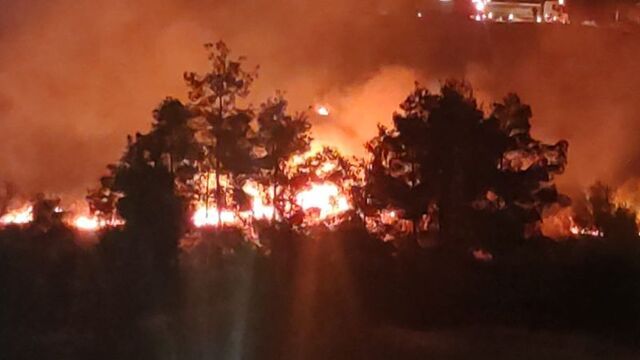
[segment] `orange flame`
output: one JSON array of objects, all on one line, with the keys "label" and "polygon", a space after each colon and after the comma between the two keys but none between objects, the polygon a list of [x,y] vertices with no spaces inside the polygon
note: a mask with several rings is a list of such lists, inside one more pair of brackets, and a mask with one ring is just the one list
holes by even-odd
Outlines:
[{"label": "orange flame", "polygon": [[20,225],[27,224],[33,221],[33,205],[28,204],[16,209],[11,211],[1,217],[0,218],[0,223],[4,225]]},{"label": "orange flame", "polygon": [[110,220],[102,219],[94,215],[76,215],[67,223],[68,225],[77,229],[77,230],[84,231],[92,232],[101,230],[107,228],[112,227],[116,227],[124,225],[124,221],[121,219],[112,219]]},{"label": "orange flame", "polygon": [[[275,211],[273,205],[265,203],[265,191],[260,189],[255,183],[247,183],[242,189],[252,198],[251,202],[252,206],[250,211],[242,211],[236,212],[226,209],[220,211],[215,207],[208,207],[202,203],[198,204],[192,218],[193,225],[199,228],[204,227],[216,227],[222,225],[230,226],[241,225],[244,220],[272,220]],[[351,205],[347,197],[336,184],[327,182],[319,184],[313,184],[295,194],[295,205],[299,206],[313,221],[321,221],[341,214],[351,209]],[[317,216],[311,215],[314,211],[318,212]]]},{"label": "orange flame", "polygon": [[252,214],[244,214],[246,216],[250,215],[255,219],[272,219],[275,211],[274,206],[265,204],[264,199],[264,190],[261,190],[256,183],[252,182],[247,182],[243,187],[243,191],[248,195],[252,197]]},{"label": "orange flame", "polygon": [[199,205],[194,213],[192,218],[193,224],[197,227],[219,226],[221,222],[223,226],[224,225],[230,225],[237,224],[239,220],[235,213],[231,211],[227,210],[221,210],[219,213],[217,208],[213,207],[209,207],[209,208],[204,205]]},{"label": "orange flame", "polygon": [[[116,218],[109,220],[92,215],[68,215],[64,217],[64,223],[69,226],[81,231],[97,231],[109,227],[115,227],[123,225],[124,221],[122,219]],[[25,225],[34,222],[33,205],[29,203],[27,203],[16,209],[8,212],[0,217],[0,225],[4,226],[13,225]],[[63,214],[68,212],[60,206],[56,206],[53,211],[58,214]]]},{"label": "orange flame", "polygon": [[80,230],[93,231],[97,230],[101,227],[101,223],[98,219],[94,217],[90,217],[82,215],[77,217],[73,219],[72,224]]},{"label": "orange flame", "polygon": [[351,206],[347,198],[340,190],[337,185],[329,182],[318,184],[312,184],[306,189],[296,194],[296,203],[306,212],[315,209],[319,210],[318,220],[323,220],[338,215],[347,211],[351,208]]}]

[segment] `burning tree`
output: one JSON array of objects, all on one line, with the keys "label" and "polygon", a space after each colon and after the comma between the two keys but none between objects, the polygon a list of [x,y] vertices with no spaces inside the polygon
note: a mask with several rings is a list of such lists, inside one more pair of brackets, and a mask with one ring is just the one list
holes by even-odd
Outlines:
[{"label": "burning tree", "polygon": [[361,177],[359,164],[341,155],[335,148],[324,147],[315,153],[308,153],[304,156],[291,158],[286,171],[288,177],[287,182],[290,189],[288,203],[292,205],[292,214],[291,219],[293,223],[300,224],[305,221],[310,224],[316,224],[327,221],[336,220],[340,221],[341,216],[353,208],[353,203],[351,191],[360,185]]},{"label": "burning tree", "polygon": [[117,212],[116,208],[117,202],[121,194],[116,191],[114,186],[115,176],[117,169],[117,165],[110,165],[106,168],[108,169],[108,174],[102,176],[99,180],[100,185],[96,188],[89,190],[86,199],[89,206],[89,210],[91,215],[103,220],[108,221],[115,219]]},{"label": "burning tree", "polygon": [[589,188],[585,196],[576,201],[573,208],[575,224],[571,231],[577,235],[590,234],[625,241],[636,241],[638,235],[637,216],[636,212],[623,203],[615,203],[615,190],[600,182],[597,182]]},{"label": "burning tree", "polygon": [[215,44],[205,44],[211,67],[208,73],[198,74],[194,72],[185,72],[184,78],[189,88],[190,107],[196,116],[202,120],[199,124],[199,132],[200,140],[206,151],[203,169],[207,175],[205,201],[205,206],[208,210],[209,195],[208,176],[212,171],[215,177],[215,197],[217,217],[221,222],[223,208],[227,207],[227,197],[221,180],[223,176],[229,177],[232,175],[247,174],[255,171],[252,161],[251,121],[254,114],[252,108],[240,108],[238,100],[247,96],[251,85],[256,76],[256,72],[245,71],[242,67],[243,57],[233,61],[230,57],[230,51],[224,42],[220,41]]},{"label": "burning tree", "polygon": [[[285,219],[284,213],[300,206],[296,203],[299,191],[307,191],[306,184],[302,185],[298,182],[302,169],[315,166],[341,165],[337,152],[323,152],[325,164],[316,163],[320,155],[310,156],[310,125],[304,113],[290,115],[287,111],[287,102],[281,93],[267,100],[256,111],[249,105],[242,107],[239,101],[249,95],[250,86],[256,77],[256,71],[244,71],[242,64],[245,58],[231,59],[229,50],[223,42],[205,45],[211,65],[210,70],[203,74],[188,72],[183,75],[189,89],[189,102],[186,107],[178,99],[166,98],[153,113],[154,121],[150,132],[129,137],[127,150],[119,164],[111,167],[109,175],[102,178],[100,187],[91,191],[88,197],[92,213],[113,213],[121,193],[117,188],[117,174],[142,164],[165,169],[174,180],[173,194],[181,196],[194,211],[193,220],[195,226],[247,225],[252,219]],[[215,207],[209,208],[212,190],[214,194]],[[294,159],[305,159],[297,164]]]},{"label": "burning tree", "polygon": [[[241,100],[247,97],[257,73],[243,69],[244,58],[231,59],[230,51],[223,42],[205,45],[211,67],[203,74],[188,72],[183,75],[188,87],[189,104],[184,105],[178,100],[167,97],[155,111],[151,132],[129,138],[128,149],[121,161],[89,196],[92,212],[110,213],[121,194],[117,184],[118,174],[142,169],[146,166],[167,172],[174,181],[170,196],[181,196],[188,206],[196,206],[193,223],[197,226],[247,223],[251,219],[289,220],[295,223],[299,217],[323,221],[346,212],[356,204],[366,217],[375,216],[409,220],[416,238],[423,229],[437,230],[440,238],[455,240],[495,236],[494,229],[511,228],[511,234],[522,233],[525,225],[536,225],[544,208],[562,199],[553,185],[553,175],[562,173],[566,164],[567,142],[549,145],[532,138],[530,132],[531,109],[514,95],[509,95],[486,116],[478,106],[469,85],[449,80],[437,95],[418,85],[401,106],[401,112],[394,114],[394,126],[390,129],[380,126],[378,135],[366,145],[372,158],[363,177],[357,162],[344,158],[337,150],[324,148],[319,152],[310,152],[310,124],[304,114],[287,114],[287,101],[279,92],[256,110],[249,105],[241,106]],[[215,193],[215,208],[209,209],[211,190]]]},{"label": "burning tree", "polygon": [[146,134],[137,133],[135,138],[129,137],[126,151],[118,164],[107,165],[108,173],[100,178],[100,186],[90,190],[86,198],[92,215],[102,224],[112,224],[117,222],[117,208],[118,200],[124,195],[117,182],[118,175],[126,171],[140,167],[143,162],[155,168],[164,168],[175,181],[175,192],[187,200],[193,199],[195,191],[193,183],[196,172],[196,166],[202,159],[202,153],[200,145],[196,141],[195,132],[190,125],[190,121],[193,117],[189,110],[177,99],[166,98],[153,112],[152,130]]},{"label": "burning tree", "polygon": [[441,88],[438,95],[419,85],[400,107],[402,111],[393,115],[394,125],[390,130],[381,126],[377,137],[370,141],[366,148],[373,157],[367,168],[365,193],[370,210],[393,211],[401,217],[412,221],[415,237],[425,227],[438,229],[439,238],[457,241],[478,238],[482,216],[501,217],[522,226],[539,222],[542,208],[561,200],[553,184],[553,175],[562,173],[566,163],[567,143],[563,141],[555,145],[548,145],[532,138],[529,132],[531,111],[527,105],[522,104],[516,95],[508,95],[502,103],[495,104],[492,112],[487,118],[478,106],[470,86],[464,82],[448,81]]},{"label": "burning tree", "polygon": [[310,138],[309,131],[311,126],[304,114],[299,114],[292,116],[286,113],[287,103],[282,94],[278,94],[273,98],[267,100],[261,107],[257,120],[258,124],[256,153],[260,156],[257,162],[262,170],[267,172],[268,179],[272,187],[272,201],[274,205],[273,220],[282,214],[285,208],[285,203],[282,197],[285,189],[289,184],[289,180],[285,171],[285,167],[290,159],[309,150]]}]

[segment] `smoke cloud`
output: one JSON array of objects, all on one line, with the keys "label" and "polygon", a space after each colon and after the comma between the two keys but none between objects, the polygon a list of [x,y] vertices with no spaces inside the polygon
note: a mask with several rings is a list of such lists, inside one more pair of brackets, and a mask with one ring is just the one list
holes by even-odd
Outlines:
[{"label": "smoke cloud", "polygon": [[636,144],[640,130],[639,69],[640,42],[637,34],[577,26],[505,25],[477,24],[455,16],[429,15],[417,19],[411,7],[413,2],[383,1],[368,3],[338,0],[308,1],[283,0],[237,1],[176,0],[152,1],[96,0],[88,3],[69,0],[39,1],[0,0],[0,41],[0,151],[0,179],[17,183],[24,192],[42,191],[78,196],[93,185],[107,163],[117,160],[123,149],[126,134],[148,130],[152,110],[166,95],[185,99],[186,92],[181,75],[184,70],[204,71],[207,65],[202,43],[224,38],[236,55],[246,55],[250,66],[260,64],[261,70],[251,100],[256,104],[279,89],[285,91],[293,110],[303,110],[321,102],[332,109],[330,117],[314,118],[314,136],[322,143],[337,145],[354,154],[362,154],[361,145],[376,133],[375,123],[390,123],[392,113],[411,90],[416,79],[432,87],[448,77],[465,78],[472,83],[485,107],[513,90],[534,108],[533,134],[551,143],[563,138],[570,141],[569,169],[559,180],[565,190],[579,189],[599,178],[615,185],[639,174],[640,148]]}]

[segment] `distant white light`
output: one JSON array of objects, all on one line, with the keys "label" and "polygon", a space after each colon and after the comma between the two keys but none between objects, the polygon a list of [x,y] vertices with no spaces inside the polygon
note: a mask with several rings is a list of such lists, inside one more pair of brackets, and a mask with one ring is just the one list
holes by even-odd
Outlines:
[{"label": "distant white light", "polygon": [[328,116],[330,115],[330,111],[329,110],[326,106],[322,105],[316,107],[316,113],[321,116]]},{"label": "distant white light", "polygon": [[417,12],[417,16],[418,18],[422,18],[423,15],[422,12]]},{"label": "distant white light", "polygon": [[476,249],[472,251],[473,258],[474,257],[477,261],[484,262],[489,262],[493,260],[493,254],[483,249]]},{"label": "distant white light", "polygon": [[512,13],[511,12],[508,16],[508,20],[511,21],[515,20],[514,19],[514,14]]}]

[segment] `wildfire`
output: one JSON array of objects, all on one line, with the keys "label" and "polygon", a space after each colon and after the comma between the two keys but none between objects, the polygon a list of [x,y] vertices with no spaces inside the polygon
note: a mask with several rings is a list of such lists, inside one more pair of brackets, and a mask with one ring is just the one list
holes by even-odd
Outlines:
[{"label": "wildfire", "polygon": [[[68,226],[81,231],[97,231],[109,227],[116,227],[124,224],[123,219],[115,218],[107,220],[93,215],[84,215],[85,211],[78,211],[78,214],[73,211],[68,211],[60,206],[56,206],[51,210],[60,217],[62,222]],[[6,213],[0,217],[0,226],[17,225],[26,225],[34,222],[34,205],[30,203],[25,203],[19,207]]]},{"label": "wildfire", "polygon": [[88,230],[92,231],[98,229],[100,226],[100,222],[95,217],[79,216],[73,220],[73,224],[74,224],[76,228],[83,230]]},{"label": "wildfire", "polygon": [[[329,219],[333,219],[352,208],[348,190],[354,181],[347,178],[341,180],[340,176],[348,176],[342,168],[343,164],[330,152],[325,155],[323,151],[331,151],[317,143],[312,143],[311,148],[305,153],[292,157],[285,166],[284,172],[291,176],[295,185],[277,187],[263,180],[238,180],[226,174],[216,177],[214,173],[201,173],[196,177],[195,185],[199,193],[199,199],[192,203],[191,223],[195,228],[229,226],[246,227],[252,225],[252,221],[259,220],[269,221],[297,217],[302,211],[303,219],[302,224],[314,224]],[[92,213],[86,205],[72,204],[70,208],[61,207],[58,200],[50,210],[56,215],[52,217],[45,216],[53,224],[60,222],[71,228],[84,232],[92,232],[123,225],[125,221],[112,214]],[[34,221],[34,212],[39,212],[37,203],[26,203],[0,217],[0,226],[15,224],[28,224]],[[215,197],[221,195],[222,205],[218,207]],[[239,185],[245,196],[236,197]],[[277,212],[273,200],[277,198],[280,208]],[[220,186],[220,193],[216,193],[216,186]]]},{"label": "wildfire", "polygon": [[220,224],[225,225],[230,225],[237,224],[239,220],[235,213],[229,210],[224,210],[218,211],[218,209],[214,207],[208,207],[205,205],[199,205],[193,215],[192,219],[194,226],[198,227],[219,226]]},{"label": "wildfire", "polygon": [[252,207],[251,216],[256,219],[272,219],[275,211],[274,206],[265,204],[264,199],[265,198],[264,193],[265,193],[264,189],[260,189],[256,183],[252,182],[247,182],[243,187],[243,191],[247,194],[252,197]]},{"label": "wildfire", "polygon": [[[251,209],[246,211],[234,211],[231,209],[218,209],[215,205],[211,206],[206,200],[202,200],[197,203],[191,219],[194,226],[199,227],[208,227],[224,225],[230,226],[233,225],[241,225],[243,221],[251,219],[272,219],[275,211],[273,205],[267,204],[270,199],[268,195],[268,189],[262,187],[254,181],[247,181],[242,188],[243,192],[251,198]],[[225,177],[221,177],[220,187],[224,188],[229,186],[229,180]],[[202,176],[210,180],[209,188],[215,188],[215,182],[211,182],[214,176]],[[205,194],[205,198],[210,196]]]},{"label": "wildfire", "polygon": [[319,211],[318,220],[323,220],[332,216],[338,215],[350,209],[351,207],[347,198],[334,183],[323,183],[321,184],[312,184],[306,189],[300,192],[296,196],[296,202],[306,213],[315,209]]},{"label": "wildfire", "polygon": [[[215,198],[216,190],[215,174],[202,174],[198,177],[197,186],[203,196],[194,204],[194,211],[191,218],[193,225],[198,228],[205,227],[232,226],[249,227],[254,220],[279,220],[303,214],[303,224],[314,224],[337,216],[352,208],[348,189],[352,186],[354,180],[346,167],[347,160],[341,158],[331,149],[323,146],[315,141],[307,152],[293,156],[286,162],[283,171],[292,180],[290,185],[275,186],[265,179],[259,180],[246,180],[238,184],[236,179],[221,175],[219,181],[221,199],[225,205],[219,210]],[[273,199],[277,199],[279,207],[277,212]],[[244,194],[236,194],[239,186]]]},{"label": "wildfire", "polygon": [[81,231],[97,231],[105,228],[121,226],[124,225],[124,221],[120,219],[105,220],[93,215],[77,215],[67,222],[69,226],[73,227]]},{"label": "wildfire", "polygon": [[[234,212],[226,209],[220,211],[215,207],[208,207],[203,204],[198,204],[192,218],[193,225],[197,227],[216,227],[222,225],[230,226],[241,225],[244,221],[253,220],[272,220],[275,210],[273,206],[264,202],[266,191],[253,183],[247,183],[243,188],[244,192],[251,197],[251,210]],[[295,204],[301,208],[312,222],[324,220],[331,217],[339,215],[350,209],[351,205],[347,197],[338,186],[329,182],[318,184],[313,184],[295,194]]]},{"label": "wildfire", "polygon": [[4,225],[20,225],[27,224],[33,221],[33,205],[28,204],[16,209],[11,211],[1,217],[0,218],[0,223]]}]

